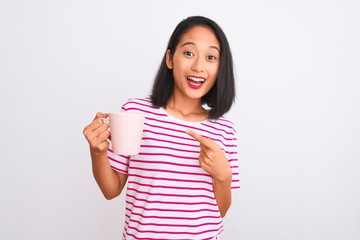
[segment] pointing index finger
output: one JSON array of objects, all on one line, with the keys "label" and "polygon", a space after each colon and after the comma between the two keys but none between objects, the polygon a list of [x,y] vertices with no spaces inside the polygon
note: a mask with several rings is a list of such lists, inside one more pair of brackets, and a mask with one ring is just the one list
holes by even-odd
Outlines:
[{"label": "pointing index finger", "polygon": [[205,145],[207,146],[208,144],[207,139],[199,134],[191,130],[186,130],[185,132],[190,136],[192,137],[200,143]]}]

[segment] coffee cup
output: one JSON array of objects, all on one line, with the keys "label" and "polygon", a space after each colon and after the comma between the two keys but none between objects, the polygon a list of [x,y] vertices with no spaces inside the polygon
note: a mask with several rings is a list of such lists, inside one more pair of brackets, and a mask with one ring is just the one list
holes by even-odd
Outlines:
[{"label": "coffee cup", "polygon": [[111,135],[111,146],[114,153],[122,155],[138,155],[140,148],[145,117],[144,113],[126,112],[110,112],[109,115],[109,123]]}]

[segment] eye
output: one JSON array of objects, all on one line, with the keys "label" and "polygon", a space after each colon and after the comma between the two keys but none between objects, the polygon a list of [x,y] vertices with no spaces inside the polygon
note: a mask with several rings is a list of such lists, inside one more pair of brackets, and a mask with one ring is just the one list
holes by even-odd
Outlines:
[{"label": "eye", "polygon": [[207,57],[209,60],[216,60],[218,58],[212,55],[211,55]]},{"label": "eye", "polygon": [[185,51],[184,54],[185,56],[189,56],[190,57],[195,55],[193,53],[189,51]]}]

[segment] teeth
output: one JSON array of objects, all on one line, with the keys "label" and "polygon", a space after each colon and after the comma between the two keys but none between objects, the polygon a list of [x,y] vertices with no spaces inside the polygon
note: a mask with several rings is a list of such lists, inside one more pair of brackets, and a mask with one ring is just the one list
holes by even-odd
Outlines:
[{"label": "teeth", "polygon": [[191,77],[187,77],[187,79],[195,82],[202,83],[206,81],[202,78]]}]

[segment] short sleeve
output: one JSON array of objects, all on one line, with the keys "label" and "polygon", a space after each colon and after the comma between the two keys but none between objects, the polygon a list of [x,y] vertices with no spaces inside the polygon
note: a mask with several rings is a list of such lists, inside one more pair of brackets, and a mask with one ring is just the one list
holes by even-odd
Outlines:
[{"label": "short sleeve", "polygon": [[232,171],[232,179],[231,188],[234,189],[239,189],[240,187],[240,179],[239,166],[238,151],[238,147],[237,134],[235,129],[233,128],[231,141],[230,142],[229,152],[228,159],[229,164]]},{"label": "short sleeve", "polygon": [[[131,156],[123,155],[119,155],[114,153],[112,149],[111,143],[109,144],[108,153],[108,157],[109,163],[111,167],[114,171],[119,172],[124,174],[128,174],[129,161],[130,157]],[[125,107],[124,107],[129,101],[129,100],[124,104],[123,104],[121,108],[121,112],[127,111]]]}]

